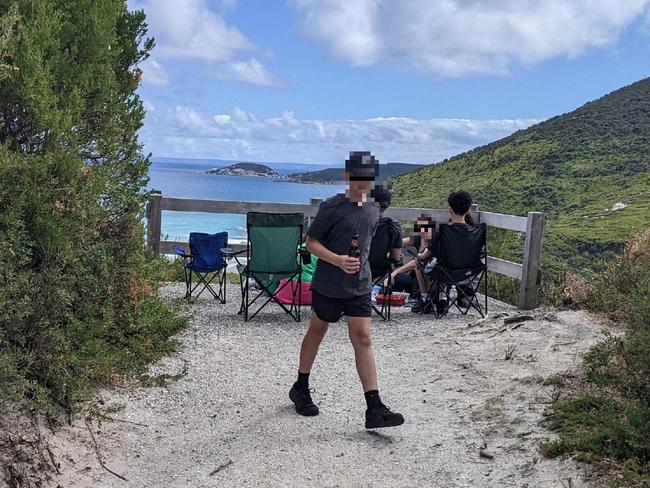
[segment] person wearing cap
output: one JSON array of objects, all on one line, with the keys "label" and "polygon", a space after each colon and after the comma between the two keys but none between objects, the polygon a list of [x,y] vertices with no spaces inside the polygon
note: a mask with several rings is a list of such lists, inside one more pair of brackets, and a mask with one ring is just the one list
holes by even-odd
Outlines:
[{"label": "person wearing cap", "polygon": [[[318,416],[319,410],[311,397],[309,386],[309,376],[321,343],[327,332],[330,323],[336,323],[344,316],[348,326],[349,337],[354,349],[356,365],[366,401],[365,428],[391,427],[403,424],[405,418],[384,405],[379,395],[376,366],[371,340],[371,273],[368,257],[371,241],[376,229],[379,216],[379,205],[368,197],[378,174],[378,163],[373,155],[366,151],[351,152],[345,163],[345,176],[348,186],[344,194],[338,194],[321,203],[316,216],[307,233],[307,250],[319,258],[311,285],[312,297],[312,311],[309,328],[301,344],[297,381],[292,386],[289,396],[298,414],[305,416]],[[359,257],[349,256],[353,239],[358,246]]]}]

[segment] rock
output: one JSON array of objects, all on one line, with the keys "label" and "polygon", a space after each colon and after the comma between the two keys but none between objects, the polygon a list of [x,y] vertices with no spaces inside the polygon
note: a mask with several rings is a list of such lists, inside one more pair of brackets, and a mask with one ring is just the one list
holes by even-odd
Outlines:
[{"label": "rock", "polygon": [[531,321],[536,319],[533,315],[524,314],[520,314],[512,317],[508,317],[504,319],[504,324],[513,324],[526,321]]},{"label": "rock", "polygon": [[488,459],[494,459],[494,455],[488,451],[483,449],[480,449],[479,452],[480,457]]}]

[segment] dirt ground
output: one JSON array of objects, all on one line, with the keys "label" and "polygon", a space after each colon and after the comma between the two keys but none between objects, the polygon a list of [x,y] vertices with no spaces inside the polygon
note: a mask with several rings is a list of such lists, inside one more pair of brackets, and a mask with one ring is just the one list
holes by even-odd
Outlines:
[{"label": "dirt ground", "polygon": [[[344,323],[332,326],[323,344],[310,379],[321,414],[310,419],[297,416],[288,398],[288,391],[296,376],[298,349],[309,320],[296,324],[274,309],[245,324],[237,313],[237,290],[230,288],[226,306],[204,298],[185,310],[192,316],[191,327],[180,335],[181,351],[152,367],[151,375],[169,374],[181,377],[161,387],[127,387],[101,393],[105,406],[124,406],[110,415],[117,420],[94,425],[92,439],[83,420],[49,438],[52,453],[60,464],[61,475],[55,475],[51,486],[72,487],[403,487],[570,487],[597,486],[585,479],[581,467],[569,459],[546,460],[539,455],[539,442],[554,437],[541,425],[542,415],[558,391],[545,378],[575,373],[582,353],[595,343],[606,327],[584,312],[537,310],[533,320],[504,325],[504,319],[519,314],[512,308],[494,301],[487,320],[453,314],[438,320],[429,315],[415,315],[405,308],[395,309],[390,323],[373,318],[373,337],[382,396],[386,404],[406,417],[404,426],[368,432],[363,425],[365,405]],[[171,299],[182,295],[182,285],[171,285],[162,292]],[[99,465],[98,452],[106,468]]]}]

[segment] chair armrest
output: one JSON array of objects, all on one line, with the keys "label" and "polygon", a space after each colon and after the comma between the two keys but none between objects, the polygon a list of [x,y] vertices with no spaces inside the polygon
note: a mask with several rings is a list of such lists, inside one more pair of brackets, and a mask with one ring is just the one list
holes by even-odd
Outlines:
[{"label": "chair armrest", "polygon": [[191,254],[187,254],[183,248],[179,246],[174,245],[173,247],[175,254],[176,254],[184,258],[189,258],[190,260],[193,256]]},{"label": "chair armrest", "polygon": [[235,251],[232,247],[228,247],[220,249],[220,252],[226,257],[233,257],[238,256],[247,252],[247,250],[245,249],[239,251]]},{"label": "chair armrest", "polygon": [[301,257],[303,265],[304,264],[310,264],[311,262],[311,253],[305,249],[299,249],[298,252]]}]

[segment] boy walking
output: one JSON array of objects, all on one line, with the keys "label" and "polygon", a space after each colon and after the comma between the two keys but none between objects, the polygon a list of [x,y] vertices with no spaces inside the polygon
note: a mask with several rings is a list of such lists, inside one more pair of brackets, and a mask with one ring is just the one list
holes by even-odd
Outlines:
[{"label": "boy walking", "polygon": [[368,257],[371,242],[379,217],[379,206],[374,202],[368,201],[368,194],[372,190],[378,171],[378,163],[369,151],[351,152],[345,166],[348,188],[345,195],[340,194],[323,201],[307,234],[307,249],[319,258],[312,283],[312,313],[309,328],[301,345],[298,378],[288,394],[300,415],[313,416],[319,413],[318,407],[313,403],[309,390],[309,375],[320,345],[331,323],[338,322],[342,316],[346,317],[350,339],[354,348],[356,365],[366,401],[365,428],[389,427],[404,424],[403,415],[391,411],[382,402],[378,392],[376,366],[371,341],[371,273]]}]

